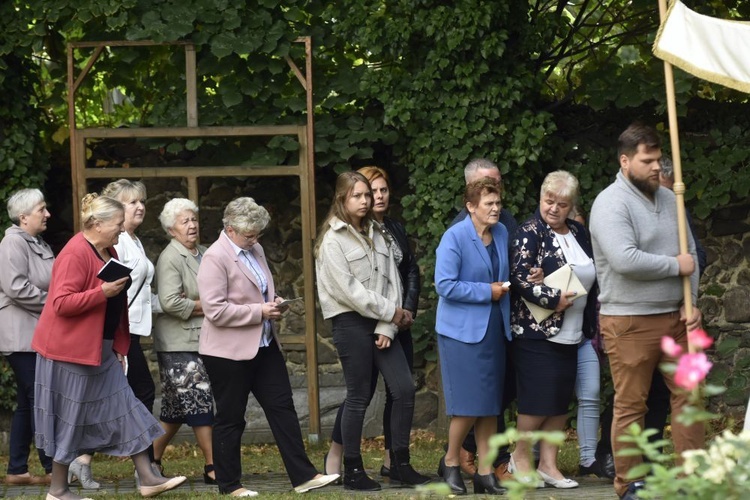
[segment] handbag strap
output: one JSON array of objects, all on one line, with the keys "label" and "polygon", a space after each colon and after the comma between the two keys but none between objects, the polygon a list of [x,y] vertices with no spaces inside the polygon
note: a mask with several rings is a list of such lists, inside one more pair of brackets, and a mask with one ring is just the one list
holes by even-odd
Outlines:
[{"label": "handbag strap", "polygon": [[130,308],[140,292],[145,284],[146,278],[144,278],[133,297],[128,303],[128,308]]}]

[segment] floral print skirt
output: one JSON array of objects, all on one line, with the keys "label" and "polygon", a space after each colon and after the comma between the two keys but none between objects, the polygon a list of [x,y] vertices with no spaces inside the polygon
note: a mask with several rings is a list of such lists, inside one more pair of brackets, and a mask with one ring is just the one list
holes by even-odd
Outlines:
[{"label": "floral print skirt", "polygon": [[213,425],[213,397],[208,376],[203,363],[198,353],[194,352],[159,352],[157,355],[161,381],[162,399],[160,419],[166,423],[185,423],[192,427],[209,425]]}]

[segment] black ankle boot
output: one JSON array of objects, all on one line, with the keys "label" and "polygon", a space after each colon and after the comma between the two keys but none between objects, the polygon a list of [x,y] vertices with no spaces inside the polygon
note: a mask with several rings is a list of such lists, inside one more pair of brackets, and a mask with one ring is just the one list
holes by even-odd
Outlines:
[{"label": "black ankle boot", "polygon": [[427,484],[432,480],[429,477],[422,475],[413,469],[410,463],[410,454],[408,449],[390,450],[391,464],[389,475],[391,483],[400,483],[411,486]]},{"label": "black ankle boot", "polygon": [[464,495],[468,493],[462,477],[461,474],[460,466],[447,466],[445,463],[445,455],[440,460],[438,471],[442,471],[442,476],[445,482],[449,485],[452,494],[459,495]]},{"label": "black ankle boot", "polygon": [[343,481],[345,489],[363,491],[379,491],[381,488],[380,484],[368,476],[364,469],[361,455],[354,457],[344,457],[344,477]]},{"label": "black ankle boot", "polygon": [[506,488],[500,486],[495,475],[491,473],[487,475],[479,475],[477,472],[473,477],[473,482],[474,494],[479,494],[502,495],[507,491]]}]

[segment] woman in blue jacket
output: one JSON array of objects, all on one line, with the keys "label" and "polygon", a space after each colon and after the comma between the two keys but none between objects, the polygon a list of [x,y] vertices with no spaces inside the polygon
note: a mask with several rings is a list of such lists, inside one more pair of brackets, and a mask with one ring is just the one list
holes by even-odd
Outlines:
[{"label": "woman in blue jacket", "polygon": [[484,178],[467,184],[464,199],[469,217],[449,228],[443,236],[437,250],[435,281],[439,298],[436,322],[446,413],[452,416],[449,430],[447,454],[441,460],[439,471],[454,493],[463,494],[467,492],[460,475],[459,456],[462,441],[474,425],[480,466],[473,479],[474,493],[502,494],[504,490],[499,484],[489,463],[484,460],[488,452],[488,440],[497,430],[497,416],[501,413],[504,381],[505,345],[502,336],[510,340],[510,304],[508,292],[508,235],[504,225],[498,224],[501,205],[500,185],[494,179]]}]

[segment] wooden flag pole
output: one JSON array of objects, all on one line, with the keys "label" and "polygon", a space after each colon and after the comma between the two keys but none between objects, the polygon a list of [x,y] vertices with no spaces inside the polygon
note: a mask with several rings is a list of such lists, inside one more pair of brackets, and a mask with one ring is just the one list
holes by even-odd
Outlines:
[{"label": "wooden flag pole", "polygon": [[[664,61],[664,67],[670,140],[674,170],[674,183],[673,190],[676,196],[676,203],[678,219],[678,225],[679,247],[680,253],[688,253],[687,225],[684,199],[685,185],[682,180],[682,174],[677,115],[673,71],[671,63]],[[683,292],[686,317],[691,318],[693,314],[692,294],[690,276],[683,276]],[[666,18],[667,8],[666,0],[658,0],[659,6],[660,22],[663,23]],[[690,352],[694,352],[694,347],[689,344]]]}]

